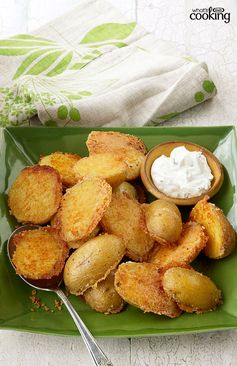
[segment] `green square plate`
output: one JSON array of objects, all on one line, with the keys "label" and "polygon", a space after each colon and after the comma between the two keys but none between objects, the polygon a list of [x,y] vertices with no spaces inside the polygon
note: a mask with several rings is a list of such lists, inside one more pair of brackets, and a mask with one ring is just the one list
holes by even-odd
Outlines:
[{"label": "green square plate", "polygon": [[[51,312],[46,312],[40,309],[32,313],[31,309],[32,305],[30,300],[31,290],[14,272],[8,260],[6,252],[6,241],[16,224],[7,207],[7,191],[22,168],[38,161],[40,155],[58,151],[77,153],[83,156],[87,154],[85,143],[87,136],[91,129],[82,128],[9,128],[0,130],[0,275],[0,328],[60,335],[79,335],[78,331],[66,310]],[[95,336],[144,336],[191,333],[226,329],[237,328],[237,250],[232,255],[219,261],[209,260],[203,257],[194,263],[194,266],[211,277],[223,292],[223,303],[217,310],[200,315],[184,313],[177,320],[149,313],[145,313],[129,305],[124,312],[114,315],[105,315],[95,312],[78,298],[70,295],[70,299],[89,328]],[[164,127],[154,128],[120,128],[112,130],[133,134],[141,138],[149,149],[159,143],[174,140],[185,140],[200,144],[214,152],[224,166],[225,177],[223,186],[213,200],[218,206],[222,208],[236,230],[237,226],[237,195],[236,191],[237,175],[237,154],[235,132],[232,126],[224,127],[184,127],[174,128]],[[57,295],[38,291],[38,296],[52,309]]]}]

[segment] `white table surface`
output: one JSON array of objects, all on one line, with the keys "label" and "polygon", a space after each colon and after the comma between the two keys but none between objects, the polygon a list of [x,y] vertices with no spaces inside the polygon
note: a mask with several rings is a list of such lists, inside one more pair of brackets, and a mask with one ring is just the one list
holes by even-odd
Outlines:
[{"label": "white table surface", "polygon": [[[222,125],[233,124],[237,127],[237,0],[221,0],[215,1],[193,0],[111,0],[110,2],[129,18],[135,19],[148,30],[156,33],[158,37],[176,42],[185,54],[189,54],[207,63],[212,77],[218,89],[218,93],[216,97],[182,114],[177,118],[166,123],[167,126],[182,125]],[[175,366],[188,365],[197,366],[216,365],[231,366],[237,365],[237,331],[232,330],[202,334],[164,337],[121,339],[98,338],[99,342],[107,355],[111,358],[115,366]],[[0,331],[0,366],[87,366],[93,365],[80,337],[61,337],[22,333],[11,331]],[[0,0],[0,38],[15,34],[29,31],[60,15],[79,3],[80,0]],[[226,24],[222,21],[190,21],[189,16],[191,9],[202,8],[210,6],[223,6],[231,15],[230,23]]]}]

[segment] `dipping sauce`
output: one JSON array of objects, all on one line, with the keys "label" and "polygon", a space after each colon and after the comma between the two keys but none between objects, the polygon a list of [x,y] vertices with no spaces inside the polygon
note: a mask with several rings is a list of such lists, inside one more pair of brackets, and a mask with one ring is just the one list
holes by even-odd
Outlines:
[{"label": "dipping sauce", "polygon": [[200,151],[189,151],[183,146],[181,146],[173,149],[169,157],[162,155],[153,162],[151,169],[151,176],[154,184],[160,191],[168,196],[175,198],[185,198],[196,197],[206,192],[210,188],[213,177],[205,156]]}]

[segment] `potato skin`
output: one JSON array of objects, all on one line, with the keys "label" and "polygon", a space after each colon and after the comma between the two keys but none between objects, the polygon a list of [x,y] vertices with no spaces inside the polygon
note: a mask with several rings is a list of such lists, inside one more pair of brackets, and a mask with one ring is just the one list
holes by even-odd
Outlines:
[{"label": "potato skin", "polygon": [[113,191],[113,193],[123,193],[127,195],[129,197],[138,200],[138,196],[136,188],[131,184],[130,183],[125,181],[116,187]]},{"label": "potato skin", "polygon": [[169,269],[164,273],[162,282],[164,290],[173,300],[177,302],[178,306],[183,310],[187,312],[191,312],[202,313],[207,311],[214,310],[221,301],[221,292],[216,286],[211,279],[198,272],[193,269],[189,269],[180,267],[174,267]]},{"label": "potato skin", "polygon": [[75,241],[83,239],[89,236],[94,229],[96,228],[111,200],[112,190],[111,186],[104,180],[99,178],[87,178],[78,183],[74,186],[68,189],[62,200],[61,206],[60,208],[61,212],[59,216],[59,224],[58,222],[61,237],[67,242]]},{"label": "potato skin", "polygon": [[49,221],[58,210],[62,196],[62,183],[58,172],[51,167],[47,166],[34,165],[34,166],[27,167],[22,170],[10,188],[8,198],[8,203],[11,214],[15,216],[18,222],[38,224],[43,224]]},{"label": "potato skin", "polygon": [[87,304],[95,310],[102,313],[107,314],[112,314],[120,312],[123,308],[125,304],[124,300],[120,296],[115,289],[114,284],[114,273],[111,272],[105,279],[101,281],[94,287],[87,289],[84,294],[84,298]]},{"label": "potato skin", "polygon": [[210,258],[214,259],[218,259],[223,258],[229,255],[235,248],[236,235],[234,230],[221,209],[216,206],[212,203],[208,203],[208,197],[206,196],[195,205],[190,214],[190,219],[197,222],[205,227],[206,230],[209,237],[206,246],[204,250],[204,254]]},{"label": "potato skin", "polygon": [[154,240],[147,234],[144,215],[141,205],[135,200],[130,198],[124,194],[120,193],[114,193],[110,204],[101,220],[101,225],[104,231],[118,236],[123,238],[126,248],[126,255],[130,258],[136,261],[143,261],[147,259],[148,255],[154,244]]},{"label": "potato skin", "polygon": [[181,234],[178,240],[174,245],[170,246],[159,245],[154,249],[149,257],[149,262],[157,264],[159,267],[163,267],[169,265],[173,263],[178,264],[188,264],[192,262],[197,256],[205,246],[208,239],[206,232],[203,226],[195,222],[190,221],[184,224]]},{"label": "potato skin", "polygon": [[53,167],[53,168],[59,172],[62,182],[63,186],[67,187],[71,187],[77,183],[77,179],[73,171],[73,167],[77,161],[81,159],[80,155],[75,154],[59,152],[54,152],[50,154],[45,156],[41,156],[39,163],[41,165],[45,165]]},{"label": "potato skin", "polygon": [[86,177],[98,177],[104,179],[113,187],[115,187],[124,181],[126,177],[126,164],[121,160],[117,154],[111,153],[99,153],[101,154],[90,155],[92,156],[82,158],[74,165],[73,169],[75,176],[79,179]]},{"label": "potato skin", "polygon": [[115,274],[115,289],[126,302],[139,308],[145,312],[152,312],[161,315],[165,315],[172,318],[178,317],[181,313],[181,311],[176,304],[164,291],[161,284],[161,278],[157,266],[151,263],[142,263],[129,262],[120,264]]},{"label": "potato skin", "polygon": [[151,237],[161,244],[168,245],[177,241],[181,233],[182,229],[182,220],[180,212],[178,208],[174,203],[161,199],[154,201],[148,205],[143,205],[144,210],[145,214],[146,222],[147,229]]},{"label": "potato skin", "polygon": [[70,293],[77,295],[81,295],[89,288],[95,286],[98,282],[103,280],[116,267],[123,257],[125,253],[125,247],[122,239],[114,235],[105,234],[94,238],[85,243],[79,248],[74,251],[67,261],[64,270],[64,282]]}]

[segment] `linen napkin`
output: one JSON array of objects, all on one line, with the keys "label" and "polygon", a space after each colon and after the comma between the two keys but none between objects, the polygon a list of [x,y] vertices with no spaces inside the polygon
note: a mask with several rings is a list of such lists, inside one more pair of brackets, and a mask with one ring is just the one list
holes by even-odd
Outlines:
[{"label": "linen napkin", "polygon": [[79,126],[98,127],[133,126],[156,125],[165,120],[169,119],[215,95],[216,91],[215,85],[209,77],[206,64],[194,60],[183,55],[168,42],[160,40],[135,23],[125,19],[108,3],[103,0],[83,0],[77,7],[67,14],[53,21],[30,34],[20,34],[0,41],[0,126],[13,125],[31,125],[31,118],[37,114],[42,125],[51,126]]}]

